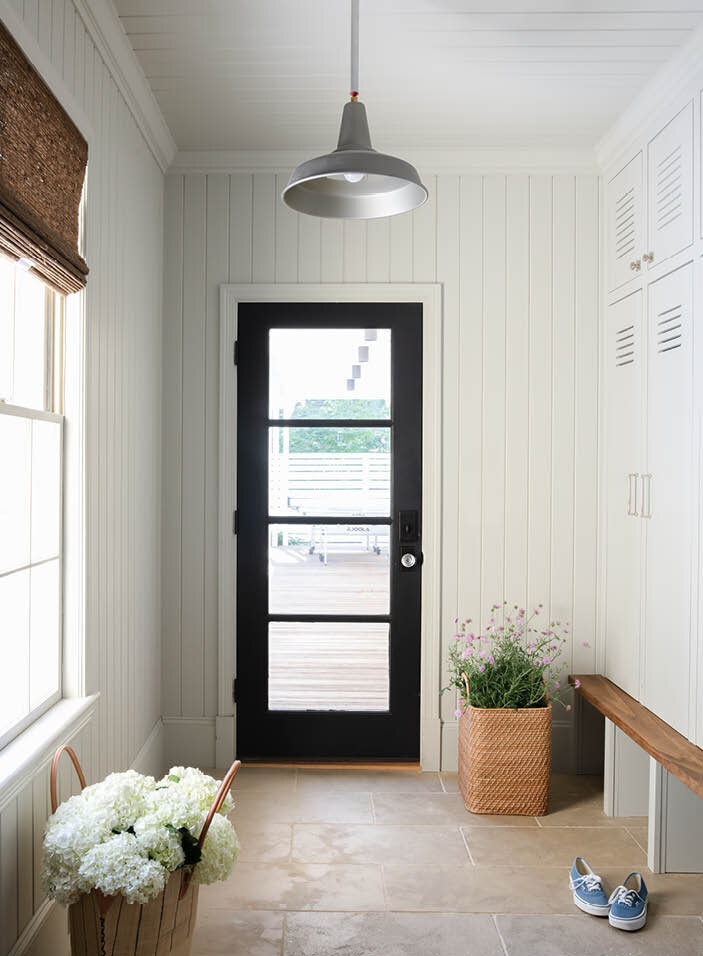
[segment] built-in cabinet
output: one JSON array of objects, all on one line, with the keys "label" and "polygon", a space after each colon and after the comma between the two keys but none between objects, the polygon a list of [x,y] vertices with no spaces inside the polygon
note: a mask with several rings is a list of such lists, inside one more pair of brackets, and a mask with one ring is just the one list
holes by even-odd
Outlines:
[{"label": "built-in cabinet", "polygon": [[604,177],[606,288],[602,353],[602,417],[604,461],[602,472],[602,657],[604,674],[680,732],[700,744],[692,701],[697,697],[697,576],[694,490],[697,480],[694,315],[698,304],[694,297],[695,260],[703,251],[695,248],[694,109],[690,101]]}]

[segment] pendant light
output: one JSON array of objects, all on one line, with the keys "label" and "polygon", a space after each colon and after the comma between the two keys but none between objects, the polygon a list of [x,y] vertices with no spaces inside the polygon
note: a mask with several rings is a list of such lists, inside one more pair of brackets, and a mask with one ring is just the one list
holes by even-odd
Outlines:
[{"label": "pendant light", "polygon": [[372,148],[364,104],[358,101],[359,23],[359,0],[351,0],[351,101],[344,106],[337,148],[331,153],[305,161],[296,168],[281,196],[283,202],[296,211],[323,218],[370,219],[389,216],[409,211],[423,204],[427,199],[428,193],[415,168],[404,160],[378,152]]}]

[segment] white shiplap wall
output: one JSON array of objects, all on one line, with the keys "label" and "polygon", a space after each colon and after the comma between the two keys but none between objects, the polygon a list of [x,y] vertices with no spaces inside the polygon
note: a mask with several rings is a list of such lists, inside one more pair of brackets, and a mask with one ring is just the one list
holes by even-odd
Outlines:
[{"label": "white shiplap wall", "polygon": [[[78,11],[71,0],[14,0],[12,5],[53,65],[92,125],[88,180],[85,257],[91,269],[87,287],[85,340],[86,352],[86,692],[101,694],[97,716],[73,741],[90,782],[131,764],[160,719],[160,614],[161,352],[163,232],[163,175]],[[32,781],[0,809],[0,955],[26,950],[16,939],[31,930],[33,916],[44,904],[39,881],[39,848],[48,806],[48,765],[44,765]],[[46,952],[61,953],[66,940],[54,938]],[[70,774],[65,770],[63,793],[68,793]]]},{"label": "white shiplap wall", "polygon": [[[217,681],[218,285],[224,282],[439,282],[443,284],[442,629],[447,645],[455,613],[479,619],[493,601],[542,602],[555,616],[575,622],[571,661],[577,670],[592,671],[595,627],[599,232],[597,175],[424,175],[431,201],[413,214],[367,222],[320,221],[291,212],[277,200],[287,177],[269,172],[195,173],[167,176],[164,346],[163,697],[169,756],[206,764],[213,763]],[[456,761],[454,705],[443,697],[445,768]],[[558,713],[557,752],[563,765],[568,759],[572,727]]]}]

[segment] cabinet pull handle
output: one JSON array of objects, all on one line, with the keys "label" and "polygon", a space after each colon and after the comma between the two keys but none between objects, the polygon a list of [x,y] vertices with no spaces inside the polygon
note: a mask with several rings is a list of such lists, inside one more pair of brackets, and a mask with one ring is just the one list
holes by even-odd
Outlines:
[{"label": "cabinet pull handle", "polygon": [[643,253],[642,259],[645,263],[649,263],[651,264],[654,260],[654,252],[652,251],[647,253]]},{"label": "cabinet pull handle", "polygon": [[[638,473],[630,473],[628,476],[628,508],[627,512],[628,516],[638,516],[638,510],[637,493],[638,485],[637,483]],[[633,479],[635,479],[634,484],[634,511],[633,508]]]},{"label": "cabinet pull handle", "polygon": [[642,481],[642,517],[649,519],[652,517],[651,497],[652,485],[652,477],[651,473],[647,473],[641,475]]},{"label": "cabinet pull handle", "polygon": [[630,268],[632,271],[639,272],[641,269],[641,259],[637,259],[630,262]]}]

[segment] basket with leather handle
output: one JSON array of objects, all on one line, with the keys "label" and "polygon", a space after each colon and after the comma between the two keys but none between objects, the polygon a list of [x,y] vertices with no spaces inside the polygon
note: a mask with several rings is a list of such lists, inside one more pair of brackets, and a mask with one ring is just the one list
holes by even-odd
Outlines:
[{"label": "basket with leather handle", "polygon": [[[129,903],[121,896],[106,897],[98,889],[84,895],[69,907],[69,926],[72,956],[186,956],[190,956],[197,914],[199,884],[192,882],[193,869],[182,868],[172,873],[162,893],[145,904]],[[223,805],[241,763],[235,760],[225,776],[214,798],[198,840],[199,848],[203,847],[211,821]],[[82,788],[86,786],[86,781],[76,754],[70,746],[64,745],[56,749],[51,766],[50,787],[52,814],[58,808],[57,775],[59,759],[64,751],[71,758]]]}]

